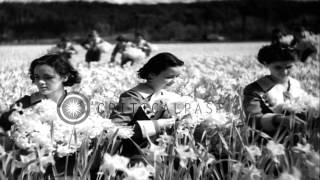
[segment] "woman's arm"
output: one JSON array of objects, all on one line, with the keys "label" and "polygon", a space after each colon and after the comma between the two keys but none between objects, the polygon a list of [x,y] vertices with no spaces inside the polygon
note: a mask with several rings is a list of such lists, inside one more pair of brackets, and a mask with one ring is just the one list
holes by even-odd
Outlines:
[{"label": "woman's arm", "polygon": [[244,111],[247,117],[248,125],[257,129],[262,130],[269,132],[275,131],[278,127],[277,127],[284,118],[284,116],[280,114],[273,113],[268,107],[268,106],[263,100],[260,94],[263,94],[263,92],[259,92],[256,88],[251,86],[247,86],[244,91],[244,96],[243,105]]},{"label": "woman's arm", "polygon": [[171,118],[166,118],[162,119],[152,120],[151,119],[147,110],[143,107],[145,102],[137,95],[132,92],[125,92],[120,96],[118,104],[110,115],[110,119],[116,124],[126,126],[134,126],[134,138],[142,138],[146,136],[146,135],[151,136],[155,135],[161,132],[161,129],[165,129],[164,128],[174,124],[175,119]]},{"label": "woman's arm", "polygon": [[141,101],[138,97],[131,93],[126,92],[122,94],[121,93],[118,103],[113,110],[110,116],[110,119],[116,124],[124,126],[129,126],[134,124],[134,116],[137,111],[139,105],[140,106],[141,105]]},{"label": "woman's arm", "polygon": [[137,125],[138,125],[141,132],[141,136],[144,138],[146,138],[146,136],[152,136],[156,135],[160,133],[165,129],[174,125],[176,121],[176,118],[162,118],[162,119],[146,121],[145,120],[137,121]]}]

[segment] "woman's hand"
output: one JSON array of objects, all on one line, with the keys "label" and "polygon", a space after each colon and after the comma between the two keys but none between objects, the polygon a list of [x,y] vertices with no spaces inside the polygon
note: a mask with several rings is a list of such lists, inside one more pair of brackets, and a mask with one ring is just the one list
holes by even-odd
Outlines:
[{"label": "woman's hand", "polygon": [[176,120],[176,118],[168,118],[164,119],[158,119],[157,121],[159,125],[160,128],[164,128],[169,127],[175,124]]},{"label": "woman's hand", "polygon": [[169,118],[165,119],[151,120],[152,121],[147,120],[137,121],[138,126],[139,125],[142,132],[142,136],[144,137],[156,135],[156,134],[161,133],[161,131],[169,127],[174,125],[176,120],[176,118]]}]

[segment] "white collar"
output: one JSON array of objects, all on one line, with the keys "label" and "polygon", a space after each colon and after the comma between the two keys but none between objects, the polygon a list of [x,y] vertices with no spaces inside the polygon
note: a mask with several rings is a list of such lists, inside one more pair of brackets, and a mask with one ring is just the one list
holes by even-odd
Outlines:
[{"label": "white collar", "polygon": [[153,94],[151,93],[149,93],[144,90],[142,90],[144,89],[140,87],[144,84],[141,83],[139,84],[135,87],[132,89],[138,92],[144,99],[149,97],[149,96]]}]

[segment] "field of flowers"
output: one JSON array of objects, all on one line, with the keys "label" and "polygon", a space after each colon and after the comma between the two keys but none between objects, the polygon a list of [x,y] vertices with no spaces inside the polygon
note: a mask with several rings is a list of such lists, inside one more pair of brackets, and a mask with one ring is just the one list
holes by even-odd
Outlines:
[{"label": "field of flowers", "polygon": [[[78,126],[69,126],[57,123],[53,126],[51,122],[56,122],[52,102],[43,102],[35,107],[36,111],[24,110],[23,115],[16,113],[12,119],[26,129],[18,134],[12,134],[19,147],[30,150],[28,155],[17,154],[17,150],[5,151],[4,145],[0,145],[0,179],[10,179],[18,168],[23,169],[18,178],[25,176],[30,179],[41,179],[45,169],[49,165],[54,163],[54,155],[67,156],[72,153],[76,156],[77,164],[73,171],[75,176],[65,176],[60,179],[90,179],[89,170],[96,160],[100,159],[100,173],[98,178],[111,179],[117,179],[120,171],[124,172],[122,179],[134,179],[141,180],[150,178],[168,180],[177,179],[230,179],[235,180],[292,179],[318,179],[320,174],[319,133],[309,129],[308,133],[317,140],[301,141],[298,145],[291,147],[278,143],[278,137],[270,137],[247,126],[244,122],[244,115],[241,108],[242,90],[249,83],[268,73],[266,69],[256,61],[257,50],[266,43],[228,43],[224,44],[157,44],[158,50],[154,53],[167,51],[175,54],[185,62],[185,69],[174,85],[168,90],[179,94],[168,98],[171,103],[187,103],[192,106],[188,110],[184,109],[176,114],[182,121],[176,122],[173,134],[164,134],[159,137],[157,145],[150,141],[149,149],[141,149],[145,154],[148,165],[141,164],[132,167],[128,166],[129,160],[114,153],[114,149],[117,138],[130,138],[131,129],[127,128],[114,126],[108,118],[111,110],[109,105],[117,103],[119,94],[140,82],[135,73],[145,61],[139,62],[132,67],[127,66],[123,69],[117,64],[109,64],[110,53],[103,54],[101,62],[93,63],[89,70],[84,61],[84,50],[79,47],[79,52],[70,60],[79,71],[82,77],[81,84],[73,87],[68,91],[77,91],[90,98],[91,112],[85,123]],[[50,48],[49,44],[38,46],[0,46],[1,65],[0,70],[0,114],[8,110],[9,106],[22,96],[36,91],[36,87],[32,83],[28,76],[28,65],[35,58],[45,53]],[[320,64],[319,59],[303,64],[299,62],[292,76],[301,81],[303,87],[310,94],[319,98],[320,80]],[[265,145],[261,145],[256,141],[248,138],[254,134],[259,134],[270,140]],[[209,103],[211,108],[210,113],[203,112]],[[93,146],[89,146],[94,138],[96,142]],[[34,124],[24,123],[26,119]],[[55,175],[55,168],[54,164],[53,171]]]}]

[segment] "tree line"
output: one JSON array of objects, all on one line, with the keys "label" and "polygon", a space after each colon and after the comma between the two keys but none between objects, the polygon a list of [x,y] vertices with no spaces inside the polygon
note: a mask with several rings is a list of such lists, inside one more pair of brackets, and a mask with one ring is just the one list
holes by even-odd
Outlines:
[{"label": "tree line", "polygon": [[119,34],[132,34],[137,31],[142,32],[149,41],[229,41],[252,40],[264,40],[269,39],[272,28],[277,27],[290,30],[295,26],[301,25],[316,33],[320,33],[320,1],[304,2],[277,0],[270,0],[266,1],[256,0],[239,0],[237,1],[221,1],[203,2],[184,4],[179,3],[169,4],[143,5],[120,5],[98,2],[63,2],[41,3],[0,3],[0,42],[5,42],[46,39],[54,39],[64,35],[74,39],[79,39],[84,37],[93,29],[97,30],[104,37],[108,40],[112,40]]}]

